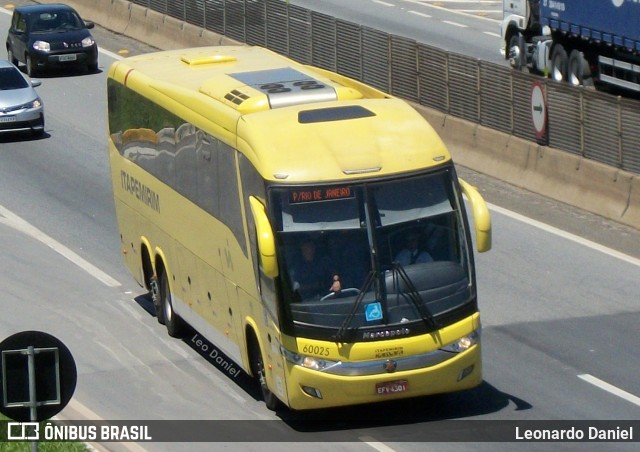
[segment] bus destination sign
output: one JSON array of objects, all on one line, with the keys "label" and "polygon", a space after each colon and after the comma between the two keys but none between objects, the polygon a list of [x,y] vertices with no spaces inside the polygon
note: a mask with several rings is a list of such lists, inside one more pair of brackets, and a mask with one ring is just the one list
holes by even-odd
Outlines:
[{"label": "bus destination sign", "polygon": [[350,186],[333,186],[331,187],[316,187],[292,189],[290,192],[290,197],[289,202],[292,204],[325,201],[354,198],[354,192]]}]

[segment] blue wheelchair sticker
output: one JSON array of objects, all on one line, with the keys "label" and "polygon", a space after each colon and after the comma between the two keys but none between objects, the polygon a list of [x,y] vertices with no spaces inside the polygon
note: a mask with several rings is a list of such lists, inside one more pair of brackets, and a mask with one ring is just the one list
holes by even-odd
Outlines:
[{"label": "blue wheelchair sticker", "polygon": [[367,321],[381,320],[383,316],[380,302],[374,302],[366,305],[365,310],[365,317]]}]

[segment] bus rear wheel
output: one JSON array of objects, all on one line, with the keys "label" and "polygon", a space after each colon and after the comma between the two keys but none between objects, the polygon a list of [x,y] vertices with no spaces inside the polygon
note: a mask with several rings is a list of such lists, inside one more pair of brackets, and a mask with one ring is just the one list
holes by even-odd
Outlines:
[{"label": "bus rear wheel", "polygon": [[184,331],[184,322],[175,312],[173,308],[171,294],[166,271],[163,271],[160,277],[160,285],[161,309],[165,325],[169,336],[177,338],[181,338]]},{"label": "bus rear wheel", "polygon": [[160,291],[160,284],[157,277],[153,276],[150,280],[149,284],[150,290],[150,295],[155,309],[157,321],[161,324],[165,325],[164,314],[162,304],[162,299]]},{"label": "bus rear wheel", "polygon": [[257,341],[254,337],[251,342],[249,351],[250,355],[250,360],[251,372],[254,378],[259,385],[261,390],[262,397],[267,408],[272,411],[276,411],[280,404],[278,398],[269,389],[266,382],[266,372],[261,352]]}]

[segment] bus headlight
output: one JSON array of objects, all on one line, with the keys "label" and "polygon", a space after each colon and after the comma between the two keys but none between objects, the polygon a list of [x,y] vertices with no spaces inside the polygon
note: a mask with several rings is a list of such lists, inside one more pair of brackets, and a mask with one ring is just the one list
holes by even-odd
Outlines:
[{"label": "bus headlight", "polygon": [[318,371],[324,371],[340,364],[341,362],[332,361],[309,356],[302,355],[292,352],[288,350],[281,346],[281,351],[284,357],[291,363],[299,366]]},{"label": "bus headlight", "polygon": [[445,346],[441,348],[441,350],[454,353],[459,353],[465,351],[470,348],[474,345],[478,343],[480,338],[479,330],[476,330],[468,335],[462,337],[456,341]]}]

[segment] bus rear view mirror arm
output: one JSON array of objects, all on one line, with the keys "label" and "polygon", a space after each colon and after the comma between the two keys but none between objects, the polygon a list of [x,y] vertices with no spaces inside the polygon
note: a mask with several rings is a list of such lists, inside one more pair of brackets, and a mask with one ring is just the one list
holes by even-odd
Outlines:
[{"label": "bus rear view mirror arm", "polygon": [[260,256],[260,264],[265,275],[271,278],[278,276],[278,268],[275,249],[275,238],[263,204],[257,198],[250,196],[250,204],[256,227],[258,247]]},{"label": "bus rear view mirror arm", "polygon": [[464,194],[470,203],[474,218],[476,241],[476,247],[478,252],[482,253],[490,250],[492,245],[492,241],[491,220],[489,211],[486,203],[479,193],[476,188],[459,178],[459,183]]}]

